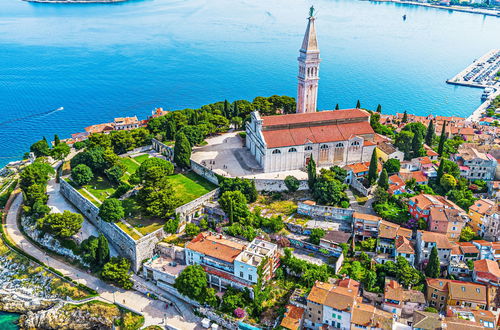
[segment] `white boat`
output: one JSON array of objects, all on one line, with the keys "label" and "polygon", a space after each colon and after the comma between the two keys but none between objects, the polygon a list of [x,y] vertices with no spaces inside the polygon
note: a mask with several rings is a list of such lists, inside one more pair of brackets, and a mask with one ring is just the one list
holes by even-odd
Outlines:
[{"label": "white boat", "polygon": [[493,94],[494,90],[494,89],[490,87],[486,87],[485,89],[484,87],[483,95],[482,93],[481,99],[483,102],[485,101]]}]

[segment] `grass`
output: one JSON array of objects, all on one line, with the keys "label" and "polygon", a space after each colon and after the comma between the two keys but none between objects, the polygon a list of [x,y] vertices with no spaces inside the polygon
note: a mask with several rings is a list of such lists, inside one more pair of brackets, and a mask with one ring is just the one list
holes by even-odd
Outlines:
[{"label": "grass", "polygon": [[132,239],[137,240],[141,238],[141,236],[140,236],[128,227],[123,223],[121,222],[117,222],[116,225],[120,228],[132,238]]},{"label": "grass", "polygon": [[133,157],[133,159],[141,164],[147,159],[149,158],[149,155],[148,154],[144,154],[142,155],[138,155],[140,156]]},{"label": "grass", "polygon": [[180,173],[169,176],[169,180],[173,186],[173,190],[176,192],[176,196],[183,205],[215,189],[216,186],[195,173],[193,172],[188,172],[185,174]]},{"label": "grass", "polygon": [[[140,232],[142,235],[146,235],[160,228],[164,225],[165,221],[141,215],[141,207],[137,204],[136,200],[132,197],[121,202],[123,206],[125,211],[126,217],[125,221]],[[132,231],[122,223],[118,223],[119,227],[125,230],[131,237],[135,239],[140,238],[134,231]]]},{"label": "grass", "polygon": [[124,157],[120,159],[120,162],[126,167],[126,171],[131,174],[135,173],[135,171],[139,168],[140,164],[129,157]]},{"label": "grass", "polygon": [[[115,189],[111,183],[105,178],[101,177],[95,177],[90,183],[83,186],[83,187],[99,200],[102,202],[107,198],[112,195],[115,191]],[[89,200],[93,201],[93,199]]]}]

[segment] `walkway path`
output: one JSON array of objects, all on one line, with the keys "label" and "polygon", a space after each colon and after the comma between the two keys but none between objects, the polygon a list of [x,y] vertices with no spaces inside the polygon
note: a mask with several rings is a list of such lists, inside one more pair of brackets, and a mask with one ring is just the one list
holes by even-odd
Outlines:
[{"label": "walkway path", "polygon": [[172,300],[180,304],[179,308],[187,313],[181,316],[171,308],[166,309],[164,302],[147,298],[144,294],[134,291],[129,291],[118,288],[107,283],[73,266],[53,258],[27,240],[21,232],[18,226],[17,219],[18,210],[22,203],[22,194],[17,194],[15,197],[8,214],[7,213],[5,228],[10,240],[25,252],[36,258],[76,281],[85,285],[99,292],[101,299],[108,302],[116,302],[134,311],[142,312],[145,318],[145,326],[150,325],[159,325],[164,324],[164,319],[167,318],[167,323],[180,329],[193,329],[197,328],[198,319],[192,312],[188,312],[190,307],[180,301]]}]

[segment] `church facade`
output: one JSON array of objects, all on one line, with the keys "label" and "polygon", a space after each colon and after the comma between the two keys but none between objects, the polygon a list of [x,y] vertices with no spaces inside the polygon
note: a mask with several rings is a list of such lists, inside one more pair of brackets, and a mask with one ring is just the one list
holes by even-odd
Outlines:
[{"label": "church facade", "polygon": [[246,128],[247,135],[246,140],[246,146],[265,172],[275,172],[300,169],[304,169],[312,157],[319,167],[338,165],[370,161],[372,153],[376,146],[374,142],[374,132],[369,123],[370,113],[360,109],[347,109],[345,110],[325,111],[310,113],[270,116],[261,117],[258,112],[253,112]]}]

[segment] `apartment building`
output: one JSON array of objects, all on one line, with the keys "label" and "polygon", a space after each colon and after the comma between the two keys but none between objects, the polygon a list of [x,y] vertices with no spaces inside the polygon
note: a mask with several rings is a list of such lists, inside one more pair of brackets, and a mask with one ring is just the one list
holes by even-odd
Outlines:
[{"label": "apartment building", "polygon": [[492,155],[478,151],[477,149],[470,146],[461,146],[458,151],[458,153],[453,156],[453,160],[459,164],[460,171],[460,175],[469,180],[494,180],[498,163]]},{"label": "apartment building", "polygon": [[488,305],[487,294],[487,287],[483,285],[469,282],[445,279],[437,278],[438,279],[429,278],[425,279],[427,284],[426,299],[429,305],[440,310],[445,310],[447,306],[455,306],[481,309],[486,310]]},{"label": "apartment building", "polygon": [[448,239],[446,235],[444,234],[427,231],[419,230],[417,233],[416,243],[417,259],[417,264],[421,266],[424,263],[428,261],[433,247],[437,248],[439,258],[441,266],[448,266],[453,245]]},{"label": "apartment building", "polygon": [[466,213],[461,208],[451,201],[442,196],[437,195],[423,194],[418,195],[414,196],[409,199],[409,212],[414,219],[423,219],[428,220],[430,215],[431,209],[438,207],[438,208],[455,209],[464,214]]},{"label": "apartment building", "polygon": [[431,208],[428,221],[429,227],[429,231],[445,234],[449,240],[454,241],[458,241],[460,237],[460,233],[467,222],[468,222],[469,218],[462,213],[456,209],[443,208],[439,207],[434,207],[436,208]]},{"label": "apartment building", "polygon": [[475,201],[473,205],[469,209],[470,224],[472,228],[476,233],[482,237],[486,236],[493,236],[494,240],[498,240],[500,238],[494,236],[498,231],[498,222],[500,222],[500,211],[498,206],[498,202],[488,199],[480,199]]}]

